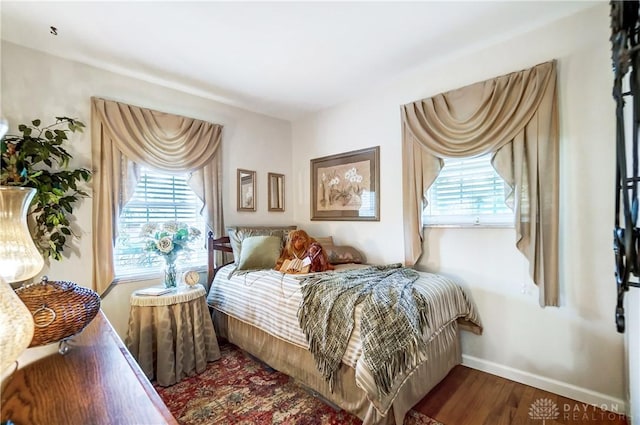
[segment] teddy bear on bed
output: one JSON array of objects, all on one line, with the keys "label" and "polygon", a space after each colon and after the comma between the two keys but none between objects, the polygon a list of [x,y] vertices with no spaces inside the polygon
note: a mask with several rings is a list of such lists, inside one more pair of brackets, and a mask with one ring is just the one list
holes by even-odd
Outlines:
[{"label": "teddy bear on bed", "polygon": [[303,230],[291,230],[288,235],[287,240],[279,258],[276,263],[275,269],[285,273],[296,273],[319,272],[335,269],[329,262],[326,252],[320,244]]}]

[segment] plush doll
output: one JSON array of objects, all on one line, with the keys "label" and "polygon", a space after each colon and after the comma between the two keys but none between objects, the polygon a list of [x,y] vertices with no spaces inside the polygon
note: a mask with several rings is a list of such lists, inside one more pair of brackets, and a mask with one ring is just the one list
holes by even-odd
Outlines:
[{"label": "plush doll", "polygon": [[275,269],[287,273],[295,273],[318,272],[329,270],[333,270],[334,266],[329,263],[326,252],[318,242],[312,238],[303,230],[293,230],[289,232],[286,243],[276,264]]}]

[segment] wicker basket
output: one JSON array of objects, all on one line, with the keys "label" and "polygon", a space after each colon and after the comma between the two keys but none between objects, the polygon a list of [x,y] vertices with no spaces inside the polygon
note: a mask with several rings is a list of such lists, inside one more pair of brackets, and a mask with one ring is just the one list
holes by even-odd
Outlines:
[{"label": "wicker basket", "polygon": [[81,287],[72,282],[62,281],[49,281],[45,275],[40,282],[16,288],[16,293],[33,315],[35,326],[34,334],[30,347],[38,346],[62,340],[78,333],[83,330],[96,315],[100,308],[100,298],[97,293],[87,288]]}]

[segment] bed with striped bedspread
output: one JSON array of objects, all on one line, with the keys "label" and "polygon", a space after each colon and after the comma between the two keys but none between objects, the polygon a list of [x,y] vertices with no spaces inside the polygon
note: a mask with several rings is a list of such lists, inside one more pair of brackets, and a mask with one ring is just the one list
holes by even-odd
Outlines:
[{"label": "bed with striped bedspread", "polygon": [[[229,264],[220,270],[212,283],[207,299],[208,304],[213,308],[242,322],[252,325],[277,338],[304,349],[308,349],[308,342],[299,324],[298,313],[302,300],[301,283],[305,275],[287,275],[274,270],[263,270],[240,274],[233,274],[234,266]],[[444,329],[454,321],[464,321],[467,328],[479,333],[481,329],[480,319],[474,306],[461,286],[449,279],[439,275],[421,272],[419,278],[414,284],[417,290],[430,300],[428,315],[428,329],[424,335],[425,347]],[[393,402],[394,395],[381,397],[375,386],[371,373],[367,370],[362,357],[362,341],[360,335],[360,322],[361,304],[355,307],[355,325],[342,359],[343,363],[355,369],[357,385],[364,390],[380,412],[385,413]],[[356,267],[367,267],[363,265],[339,265],[336,272]],[[405,375],[411,374],[409,369]]]}]

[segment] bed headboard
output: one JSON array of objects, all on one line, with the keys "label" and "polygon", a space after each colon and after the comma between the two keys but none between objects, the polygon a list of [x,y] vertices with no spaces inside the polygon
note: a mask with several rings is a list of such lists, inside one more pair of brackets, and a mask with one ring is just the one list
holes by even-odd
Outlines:
[{"label": "bed headboard", "polygon": [[[223,266],[230,263],[223,260],[220,265],[216,264],[216,257],[221,258],[215,253],[219,250],[222,254],[229,253],[233,254],[237,257],[239,257],[240,248],[239,246],[244,238],[255,236],[269,235],[278,236],[284,240],[290,231],[298,228],[294,225],[286,226],[279,225],[273,226],[262,226],[251,225],[247,226],[227,226],[226,231],[228,235],[214,240],[212,232],[209,232],[207,241],[208,253],[208,278],[211,283],[216,272]],[[231,261],[238,261],[238,258]]]},{"label": "bed headboard", "polygon": [[217,265],[215,259],[215,254],[217,250],[223,253],[232,253],[233,251],[231,247],[229,236],[225,236],[215,239],[213,233],[209,231],[207,241],[208,260],[207,271],[207,279],[208,285],[210,285],[215,275],[220,268],[229,263],[224,263],[220,265]]}]

